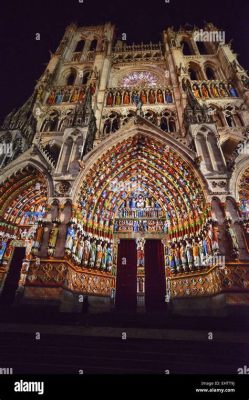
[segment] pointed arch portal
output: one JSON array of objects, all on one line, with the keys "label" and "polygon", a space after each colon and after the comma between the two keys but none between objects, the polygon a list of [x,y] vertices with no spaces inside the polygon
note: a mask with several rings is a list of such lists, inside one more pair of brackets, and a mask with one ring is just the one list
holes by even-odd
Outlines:
[{"label": "pointed arch portal", "polygon": [[[105,237],[111,238],[116,234],[131,234],[134,238],[138,232],[168,234],[171,238],[198,231],[206,219],[208,211],[201,180],[189,161],[184,160],[182,156],[170,147],[145,136],[138,134],[111,148],[94,163],[85,177],[82,183],[74,212],[74,217],[81,222],[83,229],[87,232]],[[146,220],[147,224],[137,223]],[[134,221],[130,225],[128,221]]]},{"label": "pointed arch portal", "polygon": [[[165,279],[164,244],[170,241],[182,239],[187,235],[195,235],[201,230],[209,215],[209,208],[206,201],[202,182],[190,161],[186,159],[172,147],[153,138],[138,133],[114,145],[98,158],[85,175],[81,185],[73,211],[73,218],[90,237],[95,237],[114,242],[117,252],[117,262],[116,305],[121,310],[135,310],[138,300],[150,310],[163,308],[166,294]],[[156,252],[154,258],[152,252]]]}]

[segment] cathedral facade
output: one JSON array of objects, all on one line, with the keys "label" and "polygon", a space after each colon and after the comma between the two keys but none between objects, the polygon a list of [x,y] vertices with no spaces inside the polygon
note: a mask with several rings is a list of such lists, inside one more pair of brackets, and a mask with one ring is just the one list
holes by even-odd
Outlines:
[{"label": "cathedral facade", "polygon": [[[31,96],[23,106],[7,115],[0,128],[1,164],[0,191],[0,284],[1,302],[5,304],[53,305],[61,311],[76,312],[81,310],[83,298],[87,295],[92,311],[104,311],[114,309],[125,311],[148,310],[163,311],[169,303],[177,310],[186,308],[212,310],[229,306],[249,303],[249,163],[247,141],[249,134],[249,78],[229,44],[215,40],[197,41],[198,28],[165,29],[160,43],[126,45],[125,41],[116,39],[114,26],[109,23],[100,26],[78,27],[73,24],[68,26],[56,52],[51,57]],[[219,29],[208,23],[203,29],[211,39]]]}]

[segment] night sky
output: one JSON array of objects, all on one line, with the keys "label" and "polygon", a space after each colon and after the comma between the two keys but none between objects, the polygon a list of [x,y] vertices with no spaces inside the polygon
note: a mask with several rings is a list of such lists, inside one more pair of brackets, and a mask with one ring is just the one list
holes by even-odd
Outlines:
[{"label": "night sky", "polygon": [[[83,4],[76,0],[1,0],[0,13],[0,42],[1,46],[0,77],[1,100],[0,121],[14,108],[19,107],[32,93],[35,83],[44,70],[49,60],[49,50],[55,51],[67,25],[73,21],[83,26],[105,23],[109,21],[115,24],[118,30],[116,35],[127,34],[127,42],[158,42],[161,38],[162,31],[169,26],[179,27],[187,22],[203,28],[204,21],[212,22],[225,32],[227,41],[234,39],[233,48],[239,55],[239,61],[245,68],[249,70],[249,54],[248,50],[249,34],[249,0],[170,0],[169,4],[162,0],[83,0]],[[35,40],[35,33],[40,33],[41,37],[40,41]]]}]

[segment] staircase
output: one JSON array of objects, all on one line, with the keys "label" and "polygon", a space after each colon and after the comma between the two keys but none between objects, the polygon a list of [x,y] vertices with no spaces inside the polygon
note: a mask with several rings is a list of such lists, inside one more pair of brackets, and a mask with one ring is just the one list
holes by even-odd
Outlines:
[{"label": "staircase", "polygon": [[63,335],[41,334],[41,340],[35,340],[35,332],[33,333],[16,333],[0,334],[1,367],[13,368],[14,374],[79,374],[80,369],[86,374],[165,374],[166,369],[172,374],[237,374],[237,369],[248,364],[249,344],[233,343],[200,342],[179,340],[160,340],[130,339],[124,340],[117,338],[93,337],[86,337],[71,335]]},{"label": "staircase", "polygon": [[[237,370],[248,364],[249,354],[249,344],[248,333],[249,329],[248,318],[243,318],[238,314],[228,318],[176,317],[166,315],[123,315],[116,313],[83,316],[79,314],[60,314],[53,312],[40,313],[30,310],[29,321],[27,312],[22,315],[18,309],[8,312],[2,306],[0,325],[0,368],[13,368],[14,374],[79,374],[81,370],[85,374],[165,374],[165,370],[172,374],[237,374]],[[211,330],[214,334],[213,340],[208,340],[208,334]],[[126,340],[122,339],[122,332],[127,332]],[[36,340],[36,332],[40,333],[40,340]]]}]

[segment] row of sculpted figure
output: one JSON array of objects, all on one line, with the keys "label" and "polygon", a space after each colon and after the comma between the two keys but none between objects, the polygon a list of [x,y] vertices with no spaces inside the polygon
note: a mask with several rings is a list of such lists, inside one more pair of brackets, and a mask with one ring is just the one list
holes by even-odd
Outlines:
[{"label": "row of sculpted figure", "polygon": [[228,97],[238,97],[238,94],[236,89],[229,83],[227,84],[223,82],[217,83],[211,82],[213,83],[199,83],[201,84],[194,83],[192,86],[192,90],[196,98],[209,98]]},{"label": "row of sculpted figure", "polygon": [[167,221],[165,221],[158,219],[155,220],[151,219],[147,220],[145,219],[141,220],[133,219],[117,219],[114,224],[114,231],[117,232],[148,232],[167,233],[168,228]]},{"label": "row of sculpted figure", "polygon": [[[225,263],[225,256],[221,256],[220,249],[219,240],[222,240],[219,236],[219,227],[217,221],[213,220],[208,220],[204,227],[202,228],[198,234],[187,234],[183,237],[173,239],[165,248],[166,264],[171,270],[172,273],[185,272],[213,265]],[[229,219],[225,219],[224,223],[225,227],[225,235],[223,238],[226,242],[227,251],[226,252],[226,257],[233,259],[238,259],[239,253],[239,246],[236,234]]]},{"label": "row of sculpted figure", "polygon": [[68,226],[66,239],[65,246],[66,253],[79,265],[86,268],[90,268],[97,269],[110,272],[112,270],[113,262],[113,255],[112,244],[107,240],[100,238],[92,237],[86,233],[81,230],[76,224],[72,224]]},{"label": "row of sculpted figure", "polygon": [[[57,105],[63,103],[83,103],[85,99],[86,93],[86,88],[76,87],[75,88],[71,87],[64,87],[62,88],[52,89],[48,97],[47,102],[48,105]],[[94,94],[96,89],[96,84],[91,82],[90,87],[90,91],[92,95]]]},{"label": "row of sculpted figure", "polygon": [[112,106],[116,105],[117,106],[134,104],[137,106],[140,101],[143,104],[158,104],[173,103],[173,98],[172,93],[170,89],[147,89],[135,90],[131,91],[124,89],[120,89],[118,90],[111,90],[107,93],[106,100],[106,106]]},{"label": "row of sculpted figure", "polygon": [[187,234],[182,238],[178,238],[172,241],[166,248],[166,265],[170,268],[172,273],[186,272],[209,265],[211,257],[219,255],[219,250],[218,237],[219,231],[217,223],[209,221],[198,235],[191,235]]}]

